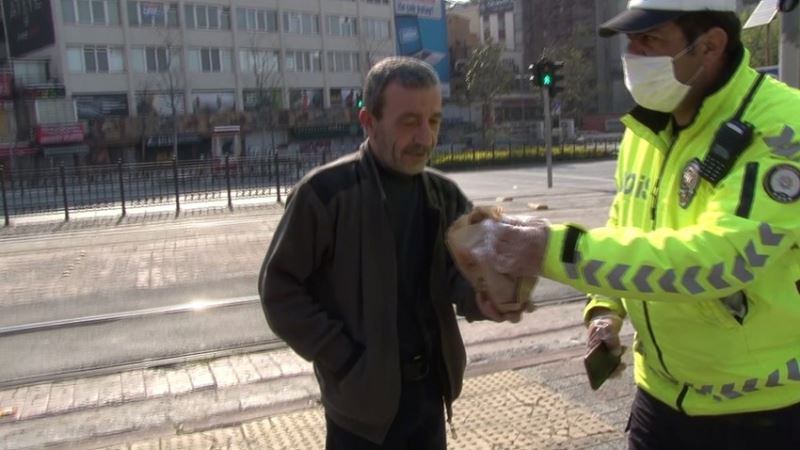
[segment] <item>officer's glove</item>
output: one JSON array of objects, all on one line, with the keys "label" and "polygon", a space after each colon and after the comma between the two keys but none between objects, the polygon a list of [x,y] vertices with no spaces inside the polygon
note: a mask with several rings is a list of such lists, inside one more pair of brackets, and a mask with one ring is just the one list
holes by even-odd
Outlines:
[{"label": "officer's glove", "polygon": [[[593,349],[600,341],[604,342],[609,351],[614,355],[620,356],[624,353],[625,349],[621,344],[619,335],[623,324],[623,319],[613,312],[608,311],[594,315],[587,325],[588,330],[587,349]],[[621,362],[617,368],[609,377],[614,378],[619,377],[626,367],[625,363]]]}]

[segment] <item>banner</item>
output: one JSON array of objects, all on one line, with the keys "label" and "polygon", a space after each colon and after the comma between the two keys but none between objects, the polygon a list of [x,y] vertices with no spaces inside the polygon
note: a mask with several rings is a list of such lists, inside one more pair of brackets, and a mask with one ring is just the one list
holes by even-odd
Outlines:
[{"label": "banner", "polygon": [[442,93],[445,98],[449,97],[450,66],[448,46],[446,17],[442,12],[445,6],[440,0],[420,2],[432,5],[439,12],[438,16],[427,16],[423,14],[401,14],[397,12],[401,10],[400,5],[403,1],[396,1],[396,13],[395,17],[397,50],[398,55],[409,56],[422,60],[434,67],[442,84]]},{"label": "banner", "polygon": [[41,145],[48,145],[72,143],[76,143],[83,142],[84,138],[84,133],[83,126],[79,123],[74,123],[70,124],[50,125],[38,125],[35,130],[36,142]]},{"label": "banner", "polygon": [[441,0],[395,0],[395,15],[411,15],[423,18],[436,20],[441,19],[443,15],[442,12],[443,9]]},{"label": "banner", "polygon": [[479,6],[480,15],[492,14],[497,13],[505,12],[514,10],[514,4],[515,0],[481,0]]}]

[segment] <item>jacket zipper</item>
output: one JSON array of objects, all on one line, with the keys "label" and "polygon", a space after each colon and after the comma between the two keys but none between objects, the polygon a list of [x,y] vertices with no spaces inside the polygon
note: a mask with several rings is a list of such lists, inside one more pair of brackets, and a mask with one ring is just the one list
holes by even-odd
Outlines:
[{"label": "jacket zipper", "polygon": [[[679,138],[680,132],[678,132],[668,147],[655,184],[654,189],[653,203],[651,209],[651,230],[656,230],[657,207],[659,198],[660,188],[662,177],[673,148]],[[660,363],[664,371],[670,378],[674,379],[673,375],[671,374],[664,361],[662,351],[659,346],[655,337],[650,318],[649,310],[647,302],[642,302],[647,328],[652,342],[655,348]]]}]

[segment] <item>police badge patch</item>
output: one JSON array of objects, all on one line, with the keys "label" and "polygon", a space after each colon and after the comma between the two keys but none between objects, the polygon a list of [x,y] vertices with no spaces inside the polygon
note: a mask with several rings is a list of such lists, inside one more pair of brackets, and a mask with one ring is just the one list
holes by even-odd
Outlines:
[{"label": "police badge patch", "polygon": [[766,175],[764,179],[764,189],[770,197],[779,202],[786,204],[796,202],[800,196],[800,170],[793,166],[788,164],[781,164],[772,168]]},{"label": "police badge patch", "polygon": [[687,208],[695,196],[697,189],[701,179],[700,175],[701,171],[701,163],[697,158],[689,162],[685,167],[682,174],[680,182],[679,199],[679,203],[682,208]]}]

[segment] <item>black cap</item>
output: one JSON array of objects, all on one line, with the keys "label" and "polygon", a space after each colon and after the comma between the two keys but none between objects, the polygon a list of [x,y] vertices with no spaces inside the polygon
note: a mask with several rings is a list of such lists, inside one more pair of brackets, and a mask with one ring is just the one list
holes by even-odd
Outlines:
[{"label": "black cap", "polygon": [[674,19],[686,13],[686,11],[677,11],[646,9],[633,8],[624,11],[612,19],[601,25],[598,31],[599,37],[610,37],[619,33],[639,33],[648,31]]}]

